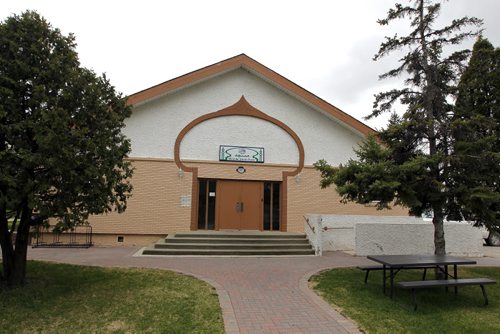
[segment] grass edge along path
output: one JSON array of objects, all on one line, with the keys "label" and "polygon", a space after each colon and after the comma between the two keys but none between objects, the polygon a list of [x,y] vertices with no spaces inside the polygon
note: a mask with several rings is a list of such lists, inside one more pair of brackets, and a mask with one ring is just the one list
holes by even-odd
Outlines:
[{"label": "grass edge along path", "polygon": [[34,261],[28,261],[27,282],[26,287],[10,290],[0,290],[0,326],[2,333],[129,333],[134,332],[149,333],[224,333],[224,327],[220,305],[215,289],[206,283],[193,277],[166,270],[109,268],[81,266]]},{"label": "grass edge along path", "polygon": [[[334,269],[323,271],[311,277],[310,282],[311,288],[339,312],[357,322],[361,328],[369,333],[500,333],[500,323],[498,316],[500,312],[500,267],[459,267],[459,278],[486,277],[496,280],[498,284],[486,286],[489,302],[489,306],[484,306],[483,296],[479,286],[469,286],[458,289],[458,294],[455,298],[452,287],[448,293],[443,289],[425,289],[417,292],[418,309],[414,312],[410,291],[396,289],[394,300],[384,295],[382,291],[382,272],[371,272],[367,286],[364,285],[364,272],[355,268]],[[418,270],[399,272],[395,281],[420,280],[422,273]],[[431,271],[428,275],[434,275]]]}]

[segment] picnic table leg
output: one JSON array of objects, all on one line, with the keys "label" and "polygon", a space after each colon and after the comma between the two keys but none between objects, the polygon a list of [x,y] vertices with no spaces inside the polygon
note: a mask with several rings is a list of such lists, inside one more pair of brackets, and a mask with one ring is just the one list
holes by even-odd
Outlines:
[{"label": "picnic table leg", "polygon": [[[449,279],[448,272],[448,265],[445,265],[445,274],[446,278],[444,279],[448,280]],[[446,291],[447,293],[448,291],[448,287],[447,285],[445,289]]]},{"label": "picnic table leg", "polygon": [[485,301],[484,305],[488,305],[488,300],[487,295],[485,290],[484,285],[480,285],[481,289],[482,289],[483,295]]},{"label": "picnic table leg", "polygon": [[417,303],[415,289],[413,289],[411,290],[412,294],[412,297],[414,305],[414,311],[418,310],[417,309]]},{"label": "picnic table leg", "polygon": [[394,275],[393,268],[391,265],[390,270],[390,298],[393,298],[394,282]]},{"label": "picnic table leg", "polygon": [[[454,279],[458,279],[457,270],[457,264],[454,264]],[[459,294],[458,293],[458,288],[456,285],[454,288],[455,295]]]},{"label": "picnic table leg", "polygon": [[383,268],[383,292],[385,296],[386,293],[386,266],[384,263]]}]

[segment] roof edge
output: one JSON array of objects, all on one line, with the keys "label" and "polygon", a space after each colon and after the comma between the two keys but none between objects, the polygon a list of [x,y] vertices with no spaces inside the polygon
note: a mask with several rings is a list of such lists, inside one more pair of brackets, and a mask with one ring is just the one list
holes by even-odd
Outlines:
[{"label": "roof edge", "polygon": [[254,71],[291,93],[324,111],[332,116],[336,119],[364,135],[369,135],[377,133],[372,128],[319,97],[260,63],[243,53],[238,55],[191,72],[143,90],[128,96],[127,104],[131,105],[135,105],[165,94],[210,77],[237,68],[244,67]]}]

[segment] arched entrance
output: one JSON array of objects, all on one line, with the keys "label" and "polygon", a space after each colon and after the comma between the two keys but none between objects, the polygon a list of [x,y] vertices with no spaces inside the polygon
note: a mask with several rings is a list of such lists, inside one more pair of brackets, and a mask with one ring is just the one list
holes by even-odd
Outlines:
[{"label": "arched entrance", "polygon": [[[192,185],[191,230],[204,229],[244,229],[275,230],[286,231],[287,205],[287,187],[288,177],[298,175],[304,167],[304,150],[301,140],[294,131],[282,122],[265,114],[252,106],[242,97],[238,102],[231,106],[216,112],[204,115],[190,122],[179,134],[176,139],[174,150],[175,161],[180,170],[191,173],[193,178]],[[196,126],[210,119],[229,116],[244,116],[257,118],[273,124],[284,130],[293,140],[298,150],[298,162],[297,166],[282,171],[279,180],[267,180],[262,178],[250,180],[234,180],[226,174],[211,180],[199,179],[199,166],[188,166],[180,159],[180,146],[186,134]],[[225,167],[235,168],[244,167],[229,163]],[[252,168],[265,168],[252,166]],[[215,194],[210,189],[215,189]]]}]

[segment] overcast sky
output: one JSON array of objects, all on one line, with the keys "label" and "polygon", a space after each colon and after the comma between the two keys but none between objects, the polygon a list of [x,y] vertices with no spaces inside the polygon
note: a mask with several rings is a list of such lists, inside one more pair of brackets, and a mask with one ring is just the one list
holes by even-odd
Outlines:
[{"label": "overcast sky", "polygon": [[[244,53],[360,120],[372,110],[373,94],[392,88],[396,82],[378,81],[378,75],[396,65],[392,59],[376,62],[371,60],[385,36],[404,33],[407,21],[381,28],[375,21],[383,17],[396,1],[390,0],[297,0],[256,0],[250,1],[220,0],[131,1],[127,0],[107,1],[102,0],[68,1],[32,0],[1,0],[0,5],[0,20],[31,8],[37,11],[65,34],[74,33],[78,44],[78,51],[82,65],[99,73],[105,73],[117,89],[127,95],[222,60]],[[441,25],[461,16],[475,16],[484,20],[484,34],[496,47],[500,46],[500,0],[451,0],[444,3],[439,21]],[[385,125],[385,117],[364,122],[376,129]],[[471,39],[464,47],[470,48],[473,43]]]}]

